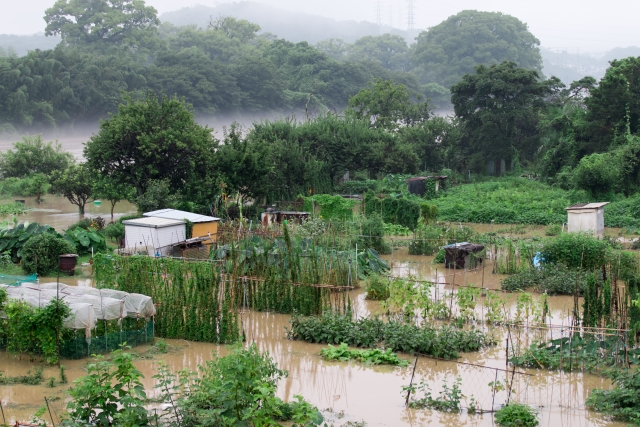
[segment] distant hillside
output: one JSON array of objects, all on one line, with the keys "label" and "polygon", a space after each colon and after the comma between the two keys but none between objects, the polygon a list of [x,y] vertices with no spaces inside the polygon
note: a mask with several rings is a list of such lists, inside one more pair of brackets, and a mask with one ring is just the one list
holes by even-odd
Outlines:
[{"label": "distant hillside", "polygon": [[[311,44],[315,44],[320,41],[332,38],[342,39],[351,44],[361,37],[386,33],[397,34],[409,39],[409,34],[405,31],[387,26],[379,26],[371,22],[339,21],[329,18],[280,9],[263,4],[246,1],[232,3],[226,3],[213,7],[199,5],[165,13],[160,16],[160,21],[180,25],[196,24],[201,27],[207,27],[210,17],[229,16],[259,24],[263,32],[275,34],[278,38],[282,38],[294,42],[306,41]],[[416,34],[409,41],[413,41]]]},{"label": "distant hillside", "polygon": [[45,50],[54,48],[60,41],[60,37],[47,37],[43,34],[25,35],[16,35],[0,34],[0,46],[5,52],[10,50],[14,52],[19,56],[24,56],[28,51],[38,49]]},{"label": "distant hillside", "polygon": [[615,59],[621,59],[633,56],[635,57],[640,56],[640,47],[631,46],[624,48],[615,48],[598,57],[588,54],[579,55],[574,53],[569,53],[566,51],[552,50],[541,48],[541,52],[543,59],[543,74],[548,77],[553,75],[559,78],[567,85],[574,81],[586,76],[592,76],[598,80],[604,76],[606,70],[609,66],[609,62]]}]

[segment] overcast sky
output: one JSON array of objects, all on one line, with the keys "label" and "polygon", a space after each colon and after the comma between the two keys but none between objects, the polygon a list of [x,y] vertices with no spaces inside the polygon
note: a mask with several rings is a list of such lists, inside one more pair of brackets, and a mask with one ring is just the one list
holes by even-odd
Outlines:
[{"label": "overcast sky", "polygon": [[[471,9],[486,11],[498,11],[512,15],[529,24],[531,31],[541,40],[542,46],[549,48],[566,48],[571,52],[599,52],[615,47],[640,46],[640,0],[539,0],[535,1],[515,0],[413,0],[416,28],[424,28],[435,25],[450,16],[462,10]],[[278,7],[340,19],[376,22],[376,0],[253,0]],[[45,24],[43,20],[44,10],[52,5],[55,0],[0,0],[4,10],[0,17],[0,34],[31,34],[43,31]],[[393,23],[397,28],[401,22],[406,29],[407,0],[380,0],[383,24]],[[148,4],[153,5],[161,13],[197,4],[213,6],[221,1],[215,0],[147,0]]]}]

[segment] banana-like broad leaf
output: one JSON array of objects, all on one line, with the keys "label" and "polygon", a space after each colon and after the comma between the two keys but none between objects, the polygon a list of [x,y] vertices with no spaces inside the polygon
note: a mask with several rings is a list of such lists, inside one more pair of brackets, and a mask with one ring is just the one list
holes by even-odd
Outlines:
[{"label": "banana-like broad leaf", "polygon": [[34,223],[29,224],[22,235],[20,235],[19,240],[21,242],[26,240],[30,238],[39,227],[39,224],[34,222]]},{"label": "banana-like broad leaf", "polygon": [[101,239],[99,235],[95,232],[91,232],[87,234],[89,238],[89,239],[96,243],[100,243],[101,241]]}]

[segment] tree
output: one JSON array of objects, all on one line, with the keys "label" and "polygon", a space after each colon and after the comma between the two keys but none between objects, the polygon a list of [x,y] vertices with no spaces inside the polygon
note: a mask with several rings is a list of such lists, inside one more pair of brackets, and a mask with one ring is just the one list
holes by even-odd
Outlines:
[{"label": "tree", "polygon": [[[98,133],[92,137],[85,147],[84,153],[88,165],[91,169],[115,184],[129,185],[135,188],[138,197],[144,194],[151,180],[166,180],[172,192],[176,193],[186,188],[196,188],[212,172],[212,161],[217,144],[211,133],[212,129],[197,124],[193,114],[184,102],[175,97],[159,96],[150,93],[139,101],[128,95],[125,103],[119,106],[118,113],[102,122]],[[184,197],[191,196],[183,192]]]},{"label": "tree", "polygon": [[397,84],[390,80],[384,80],[378,79],[366,89],[360,91],[349,100],[348,114],[352,114],[359,120],[365,119],[370,121],[374,127],[388,129],[395,129],[401,126],[411,126],[429,119],[430,113],[428,102],[417,104],[412,103],[406,86]]},{"label": "tree", "polygon": [[159,23],[156,9],[150,6],[146,6],[144,0],[57,0],[53,7],[46,10],[44,19],[47,24],[45,31],[46,36],[60,35],[65,43],[70,45],[83,46],[92,45],[92,49],[114,45],[138,45],[140,40],[155,34],[156,28]]},{"label": "tree", "polygon": [[35,136],[26,136],[20,141],[14,143],[13,148],[0,155],[0,170],[3,178],[13,177],[24,178],[32,174],[38,174],[51,175],[54,171],[66,169],[74,160],[71,154],[62,150],[62,146],[57,142],[54,147],[52,142],[45,143],[41,135]]},{"label": "tree", "polygon": [[473,10],[465,10],[451,17],[439,24],[419,34],[413,54],[413,63],[421,69],[420,74],[424,84],[434,82],[446,87],[452,87],[463,75],[474,72],[474,68],[481,64],[488,66],[505,61],[511,61],[526,69],[540,72],[542,68],[542,60],[539,49],[539,40],[530,33],[526,24],[514,17],[497,12],[481,12]]},{"label": "tree", "polygon": [[45,174],[41,173],[33,174],[26,179],[26,189],[27,194],[32,194],[36,196],[36,204],[40,204],[42,195],[47,193],[47,192],[51,186],[48,178]]},{"label": "tree", "polygon": [[131,200],[135,193],[135,189],[129,185],[112,181],[107,178],[101,177],[96,180],[94,187],[94,197],[104,199],[109,201],[111,206],[110,210],[112,223],[114,220],[114,210],[116,203],[122,200]]},{"label": "tree", "polygon": [[409,67],[407,55],[408,49],[406,40],[401,35],[384,34],[379,36],[366,36],[359,39],[349,48],[349,59],[374,62],[389,70],[407,70]]},{"label": "tree", "polygon": [[140,213],[148,212],[168,208],[175,208],[179,200],[179,196],[171,191],[168,180],[153,180],[149,181],[147,188],[144,194],[136,198],[136,204]]},{"label": "tree", "polygon": [[597,87],[591,89],[589,97],[585,100],[588,110],[587,141],[584,147],[588,153],[605,151],[616,145],[626,144],[629,135],[637,135],[640,131],[640,57],[636,58],[631,57],[625,59],[612,61],[604,76]]},{"label": "tree", "polygon": [[573,173],[573,176],[577,187],[586,190],[594,197],[601,197],[613,192],[618,181],[618,171],[616,167],[613,167],[613,156],[609,153],[596,154],[596,153],[582,158]]},{"label": "tree", "polygon": [[466,74],[462,80],[451,88],[454,111],[463,128],[462,149],[469,154],[481,155],[484,161],[492,161],[508,160],[518,156],[520,160],[531,160],[540,144],[540,135],[538,127],[539,113],[546,108],[545,98],[558,90],[561,83],[555,78],[540,82],[538,72],[519,67],[514,62],[506,62],[488,67],[481,65],[476,68],[476,74]]},{"label": "tree", "polygon": [[78,206],[80,215],[85,215],[85,206],[87,201],[93,196],[94,174],[84,163],[82,164],[69,166],[64,172],[57,171],[52,175],[53,189],[64,196],[73,204]]}]

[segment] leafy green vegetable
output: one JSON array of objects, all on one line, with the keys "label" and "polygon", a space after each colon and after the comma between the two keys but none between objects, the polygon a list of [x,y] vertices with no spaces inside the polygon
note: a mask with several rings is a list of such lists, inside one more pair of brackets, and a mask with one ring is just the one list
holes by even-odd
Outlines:
[{"label": "leafy green vegetable", "polygon": [[342,361],[356,360],[362,363],[370,365],[376,365],[385,364],[404,367],[408,365],[408,361],[400,358],[389,349],[384,350],[379,348],[371,349],[350,349],[347,344],[343,343],[336,347],[329,345],[328,348],[321,349],[320,354],[324,359]]}]

